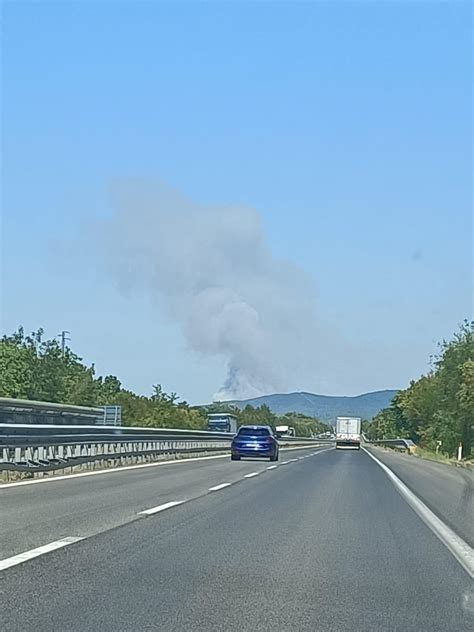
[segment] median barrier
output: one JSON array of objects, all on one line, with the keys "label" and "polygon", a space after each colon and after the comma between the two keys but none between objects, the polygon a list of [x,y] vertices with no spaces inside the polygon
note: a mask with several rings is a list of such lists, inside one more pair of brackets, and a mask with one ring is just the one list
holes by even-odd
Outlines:
[{"label": "median barrier", "polygon": [[[158,428],[75,426],[0,424],[0,471],[4,480],[11,480],[14,473],[33,476],[68,469],[72,472],[83,469],[96,469],[151,462],[162,459],[170,459],[224,453],[229,450],[233,434],[208,431]],[[331,441],[293,437],[278,441],[281,447],[323,445]]]}]

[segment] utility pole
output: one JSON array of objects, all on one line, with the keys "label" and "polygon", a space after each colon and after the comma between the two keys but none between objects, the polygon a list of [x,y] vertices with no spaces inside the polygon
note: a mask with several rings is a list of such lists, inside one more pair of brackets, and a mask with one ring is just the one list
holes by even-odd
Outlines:
[{"label": "utility pole", "polygon": [[58,335],[61,339],[61,350],[62,356],[64,359],[66,345],[66,341],[70,341],[72,339],[66,335],[71,333],[72,332],[65,330],[64,330]]}]

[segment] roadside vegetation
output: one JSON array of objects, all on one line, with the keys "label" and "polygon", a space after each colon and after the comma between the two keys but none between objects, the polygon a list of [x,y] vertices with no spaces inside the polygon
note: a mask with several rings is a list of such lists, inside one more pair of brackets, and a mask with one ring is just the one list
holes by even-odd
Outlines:
[{"label": "roadside vegetation", "polygon": [[443,341],[439,346],[439,353],[432,358],[432,368],[427,374],[412,382],[408,388],[398,392],[393,399],[391,405],[376,415],[371,423],[364,424],[364,429],[369,439],[410,438],[428,453],[436,453],[450,457],[455,456],[459,445],[463,444],[463,454],[468,459],[472,453],[474,414],[474,322],[466,321],[450,341]]},{"label": "roadside vegetation", "polygon": [[311,417],[296,413],[289,413],[279,418],[266,406],[254,407],[246,406],[242,411],[235,407],[220,403],[202,407],[192,406],[180,400],[176,393],[165,393],[160,384],[153,385],[151,395],[145,397],[123,387],[119,379],[115,375],[96,376],[94,365],[88,366],[67,345],[63,351],[57,339],[45,339],[42,328],[28,335],[20,328],[15,334],[3,336],[0,340],[0,397],[27,399],[87,406],[122,405],[123,424],[132,426],[203,429],[207,426],[207,412],[231,412],[237,416],[239,425],[246,424],[288,425],[295,427],[296,435],[304,437],[329,430],[328,426]]},{"label": "roadside vegetation", "polygon": [[313,434],[320,434],[332,430],[331,426],[324,423],[315,418],[299,413],[293,412],[289,412],[284,415],[280,416],[275,415],[266,404],[258,407],[254,407],[247,405],[241,410],[234,405],[223,402],[217,402],[204,407],[205,413],[220,412],[226,412],[236,415],[239,421],[239,425],[251,424],[268,425],[274,428],[279,425],[287,425],[295,428],[296,435],[302,437],[309,437]]}]

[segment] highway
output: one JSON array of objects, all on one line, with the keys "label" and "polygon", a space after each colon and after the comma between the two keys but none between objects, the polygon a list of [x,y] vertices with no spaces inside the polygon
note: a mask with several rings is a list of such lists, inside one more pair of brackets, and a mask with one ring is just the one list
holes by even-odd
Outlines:
[{"label": "highway", "polygon": [[[166,465],[0,489],[0,538],[3,558],[71,535],[85,539],[0,572],[1,609],[0,618],[3,630],[109,631],[164,630],[322,631],[413,630],[471,630],[474,625],[474,594],[471,577],[448,549],[412,509],[379,465],[365,451],[338,451],[326,448],[283,452],[277,468],[264,461],[230,462],[229,458]],[[464,474],[441,473],[442,491],[437,494],[429,476],[412,469],[424,466],[375,449],[376,456],[391,466],[420,497],[464,539],[472,536],[472,524],[455,509],[456,499],[443,500],[448,490],[463,489]],[[165,507],[153,514],[141,512]]]},{"label": "highway", "polygon": [[391,450],[386,450],[382,452],[378,449],[369,450],[386,464],[434,512],[472,547],[474,547],[474,471],[470,469],[448,465],[414,457],[405,454],[395,453]]},{"label": "highway", "polygon": [[[54,477],[33,483],[7,484],[0,487],[0,560],[64,537],[88,537],[136,519],[141,511],[176,500],[196,498],[209,492],[210,488],[225,483],[234,483],[255,472],[262,472],[272,465],[266,460],[245,460],[238,462],[229,462],[229,456],[223,455],[197,459],[190,459],[117,469],[112,473],[105,471],[76,476]],[[306,455],[316,450],[281,449],[280,462]]]}]

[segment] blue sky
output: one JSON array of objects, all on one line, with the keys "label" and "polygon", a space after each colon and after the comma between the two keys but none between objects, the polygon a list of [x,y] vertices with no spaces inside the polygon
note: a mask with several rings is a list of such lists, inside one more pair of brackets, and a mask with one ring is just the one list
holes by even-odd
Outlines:
[{"label": "blue sky", "polygon": [[403,386],[428,368],[428,359],[439,340],[451,336],[463,319],[472,315],[471,3],[366,2],[292,3],[77,2],[45,3],[7,2],[3,3],[2,92],[2,331],[10,332],[22,323],[28,331],[42,326],[51,337],[63,329],[71,330],[72,347],[103,374],[116,373],[128,387],[144,393],[157,381],[192,402],[206,402],[225,379],[225,358],[199,355],[189,350],[179,327],[145,295],[123,296],[82,242],[84,228],[111,214],[109,192],[113,182],[130,177],[161,179],[199,203],[250,206],[261,214],[265,234],[274,255],[295,262],[315,280],[318,316],[338,332],[341,371],[329,384],[308,374],[301,389],[340,394]]}]

